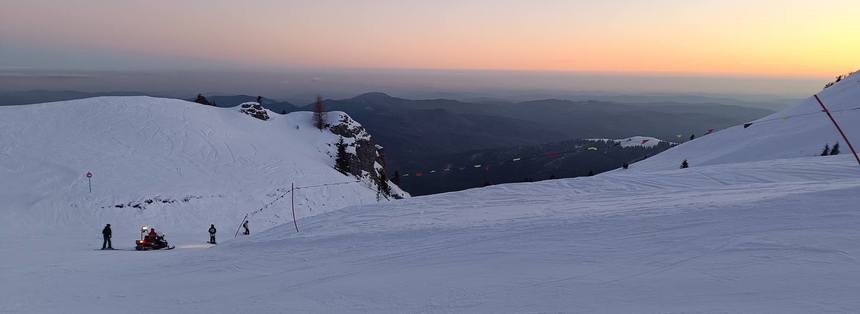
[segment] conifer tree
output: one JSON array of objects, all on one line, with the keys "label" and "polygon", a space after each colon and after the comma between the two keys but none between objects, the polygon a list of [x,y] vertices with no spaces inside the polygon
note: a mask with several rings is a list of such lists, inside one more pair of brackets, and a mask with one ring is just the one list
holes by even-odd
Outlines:
[{"label": "conifer tree", "polygon": [[838,155],[840,152],[839,147],[839,143],[837,142],[833,147],[831,150],[829,155]]},{"label": "conifer tree", "polygon": [[391,180],[394,184],[399,185],[400,183],[401,176],[398,170],[395,170],[393,178]]},{"label": "conifer tree", "polygon": [[386,175],[384,171],[380,171],[380,172],[376,179],[376,183],[378,192],[379,193],[384,196],[387,197],[391,195],[391,188],[389,184],[388,185],[388,180]]},{"label": "conifer tree", "polygon": [[206,97],[201,94],[198,94],[195,100],[196,103],[206,105],[214,105],[208,101]]},{"label": "conifer tree", "polygon": [[681,165],[681,169],[684,169],[689,168],[689,164],[687,160],[686,159],[684,160],[683,161]]},{"label": "conifer tree", "polygon": [[315,127],[321,130],[323,130],[325,126],[326,119],[326,115],[322,98],[318,96],[314,105],[313,116],[313,122]]},{"label": "conifer tree", "polygon": [[335,169],[339,171],[344,174],[350,173],[350,162],[348,154],[346,150],[346,144],[341,136],[336,144],[337,149],[337,153],[335,163]]},{"label": "conifer tree", "polygon": [[821,156],[827,156],[831,154],[831,151],[829,145],[830,144],[826,144],[824,148],[824,149],[820,155]]}]

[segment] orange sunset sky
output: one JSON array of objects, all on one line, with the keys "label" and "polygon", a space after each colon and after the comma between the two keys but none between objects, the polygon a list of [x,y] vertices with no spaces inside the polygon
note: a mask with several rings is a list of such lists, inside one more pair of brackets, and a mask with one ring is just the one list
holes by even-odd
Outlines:
[{"label": "orange sunset sky", "polygon": [[263,68],[296,67],[426,69],[469,69],[716,74],[806,77],[828,77],[856,68],[860,49],[860,0],[652,0],[648,1],[624,0],[589,1],[569,0],[380,0],[238,1],[209,0],[167,1],[30,0],[0,2],[0,67],[86,67],[99,61],[69,56],[97,54],[100,60],[145,58],[170,60],[180,67],[185,58],[213,66],[225,64]]}]

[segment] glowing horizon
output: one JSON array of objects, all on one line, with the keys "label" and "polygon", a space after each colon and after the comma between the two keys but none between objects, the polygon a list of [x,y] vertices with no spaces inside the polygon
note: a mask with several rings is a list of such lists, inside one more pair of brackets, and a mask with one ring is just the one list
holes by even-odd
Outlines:
[{"label": "glowing horizon", "polygon": [[5,56],[0,66],[29,66],[35,64],[95,66],[102,62],[148,59],[147,64],[157,64],[171,60],[179,67],[188,60],[198,60],[203,67],[230,64],[262,68],[295,67],[555,71],[818,77],[828,77],[854,69],[859,63],[852,58],[860,55],[860,21],[851,15],[860,9],[860,2],[846,0],[812,1],[668,0],[639,1],[629,0],[590,1],[534,0],[442,0],[434,1],[400,0],[353,1],[343,0],[238,2],[191,0],[166,4],[138,1],[70,1],[61,3],[41,0],[1,5],[0,18],[0,55]]}]

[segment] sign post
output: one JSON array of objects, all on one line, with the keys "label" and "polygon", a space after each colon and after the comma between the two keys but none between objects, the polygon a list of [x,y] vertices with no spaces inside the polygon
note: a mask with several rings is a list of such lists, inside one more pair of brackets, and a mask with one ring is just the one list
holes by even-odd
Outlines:
[{"label": "sign post", "polygon": [[89,192],[92,193],[92,188],[91,179],[93,175],[91,172],[87,172],[86,175],[88,182]]}]

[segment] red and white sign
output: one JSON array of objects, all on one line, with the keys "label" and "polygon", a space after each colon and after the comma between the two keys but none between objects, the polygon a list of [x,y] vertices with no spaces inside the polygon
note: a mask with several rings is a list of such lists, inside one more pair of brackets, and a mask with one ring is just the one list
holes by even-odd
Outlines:
[{"label": "red and white sign", "polygon": [[86,175],[87,178],[90,178],[94,175],[90,172],[87,172]]}]

